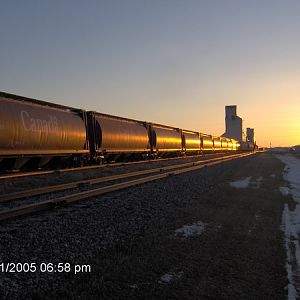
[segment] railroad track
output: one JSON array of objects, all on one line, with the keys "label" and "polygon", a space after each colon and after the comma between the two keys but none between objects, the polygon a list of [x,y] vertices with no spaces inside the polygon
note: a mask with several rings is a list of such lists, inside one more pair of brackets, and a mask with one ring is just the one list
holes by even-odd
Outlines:
[{"label": "railroad track", "polygon": [[6,174],[0,174],[0,182],[6,180],[15,179],[24,177],[33,176],[52,174],[59,174],[63,173],[76,172],[80,171],[97,169],[123,166],[140,164],[147,163],[152,163],[164,161],[181,160],[200,157],[204,158],[217,156],[224,155],[224,153],[211,153],[203,155],[203,154],[187,156],[167,158],[163,158],[147,160],[144,160],[129,162],[108,163],[99,165],[87,166],[82,167],[70,168],[51,170],[43,170],[23,172],[10,173]]},{"label": "railroad track", "polygon": [[[168,166],[159,168],[149,169],[133,172],[98,178],[63,184],[39,188],[13,193],[2,195],[0,197],[0,203],[12,202],[27,197],[37,196],[45,194],[85,187],[91,187],[96,184],[117,181],[115,180],[125,179],[124,182],[112,184],[107,186],[90,189],[84,191],[80,191],[67,195],[48,200],[44,200],[29,204],[20,205],[14,208],[1,210],[0,213],[0,222],[18,217],[23,216],[69,204],[78,201],[131,187],[160,179],[185,173],[239,158],[254,154],[254,152],[249,153],[237,154],[228,156],[215,158],[180,164],[175,164]],[[139,177],[141,178],[131,179],[129,178]]]}]

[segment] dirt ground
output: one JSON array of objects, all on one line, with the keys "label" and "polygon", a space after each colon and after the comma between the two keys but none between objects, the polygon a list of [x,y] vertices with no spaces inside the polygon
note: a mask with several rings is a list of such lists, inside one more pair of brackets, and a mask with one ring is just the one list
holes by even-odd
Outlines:
[{"label": "dirt ground", "polygon": [[[187,174],[168,178],[124,191],[114,193],[107,197],[91,199],[87,204],[94,203],[91,208],[83,209],[75,215],[70,216],[62,212],[45,214],[37,219],[20,220],[14,225],[18,229],[2,235],[1,256],[3,261],[30,260],[33,256],[40,261],[54,257],[58,260],[91,265],[91,272],[74,275],[70,273],[57,274],[22,274],[6,277],[4,285],[2,280],[8,274],[2,274],[1,295],[5,298],[29,298],[42,299],[46,298],[117,299],[287,299],[287,275],[285,267],[286,257],[283,233],[280,228],[284,202],[294,206],[292,198],[282,196],[278,188],[284,184],[282,176],[284,164],[270,154],[263,153]],[[246,178],[246,187],[233,187],[229,183]],[[48,221],[54,219],[57,227],[50,228]],[[50,237],[59,236],[54,243]],[[34,241],[39,241],[38,246],[33,248]],[[64,222],[68,227],[59,226],[60,222]],[[49,247],[54,250],[48,255]],[[8,250],[13,248],[21,249],[17,251]],[[11,292],[3,291],[11,287]]]}]

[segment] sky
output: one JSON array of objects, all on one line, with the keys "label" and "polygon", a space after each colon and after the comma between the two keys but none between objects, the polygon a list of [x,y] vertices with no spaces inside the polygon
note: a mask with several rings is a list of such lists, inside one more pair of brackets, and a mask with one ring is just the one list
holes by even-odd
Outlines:
[{"label": "sky", "polygon": [[300,143],[300,1],[284,0],[118,0],[97,1],[37,0],[0,0],[0,90],[11,93],[100,112],[159,123],[219,135],[224,133],[225,105],[238,105],[238,115],[244,119],[245,127],[254,127],[258,144],[262,146],[288,146]]}]

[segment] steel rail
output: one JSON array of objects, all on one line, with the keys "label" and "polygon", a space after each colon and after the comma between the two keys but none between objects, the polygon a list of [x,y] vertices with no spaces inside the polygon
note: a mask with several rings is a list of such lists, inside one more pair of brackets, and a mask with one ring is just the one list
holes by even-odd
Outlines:
[{"label": "steel rail", "polygon": [[144,175],[161,172],[169,170],[203,164],[215,161],[222,160],[225,158],[235,157],[241,154],[235,154],[233,155],[220,157],[203,160],[185,163],[179,163],[164,167],[160,167],[127,173],[91,179],[82,180],[80,181],[67,183],[45,187],[43,187],[11,193],[0,195],[0,203],[3,203],[29,197],[61,191],[70,189],[79,188],[96,184],[108,182],[116,180]]},{"label": "steel rail", "polygon": [[[202,157],[204,158],[210,156],[223,154],[220,152],[218,153],[201,154],[186,156],[166,158],[163,158],[147,160],[143,160],[130,162],[108,163],[103,164],[99,165],[69,168],[53,170],[42,170],[38,171],[26,172],[17,173],[6,175],[0,175],[0,181],[25,177],[30,176],[35,176],[51,174],[63,173],[88,170],[105,168],[110,167],[117,167],[122,166],[139,164],[146,163],[153,163],[163,161],[175,160],[179,160],[191,158]],[[231,152],[227,153],[226,154],[226,155],[230,153]]]},{"label": "steel rail", "polygon": [[54,199],[47,200],[6,210],[0,212],[0,221],[3,221],[18,217],[27,215],[57,207],[66,205],[70,203],[101,195],[111,192],[120,190],[150,182],[168,177],[177,175],[201,169],[206,167],[215,165],[224,162],[247,156],[254,154],[255,153],[248,153],[246,154],[242,154],[216,161],[205,163],[207,164],[196,165],[169,172],[144,177],[137,179],[131,180],[124,182],[111,185],[77,193],[75,194],[68,195]]}]

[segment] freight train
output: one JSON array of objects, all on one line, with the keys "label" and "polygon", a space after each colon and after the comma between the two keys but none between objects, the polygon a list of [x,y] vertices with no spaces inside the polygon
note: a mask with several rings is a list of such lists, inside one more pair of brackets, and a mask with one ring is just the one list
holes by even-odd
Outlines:
[{"label": "freight train", "polygon": [[83,110],[16,95],[0,92],[0,171],[8,170],[35,169],[46,167],[57,167],[74,165],[97,164],[107,161],[127,160],[152,158],[169,156],[197,154],[213,152],[223,152],[238,151],[241,145],[238,141],[223,137],[216,137],[211,135],[164,125],[124,118],[91,111]]}]

